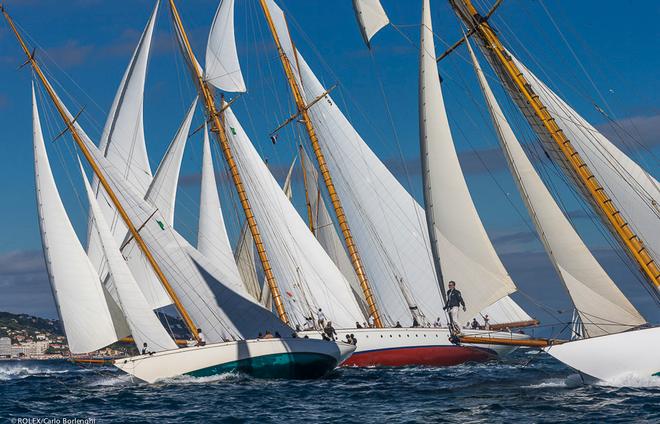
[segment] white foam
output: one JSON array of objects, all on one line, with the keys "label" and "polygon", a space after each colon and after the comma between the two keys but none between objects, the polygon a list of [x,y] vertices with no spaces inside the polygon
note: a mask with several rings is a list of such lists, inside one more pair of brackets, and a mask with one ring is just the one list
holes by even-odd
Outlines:
[{"label": "white foam", "polygon": [[228,381],[237,380],[242,377],[237,373],[230,372],[214,375],[201,377],[197,377],[188,375],[183,375],[170,378],[159,379],[158,382],[165,384],[205,384],[222,381]]},{"label": "white foam", "polygon": [[23,363],[16,363],[14,364],[0,365],[0,381],[6,381],[8,380],[24,378],[35,375],[44,375],[68,373],[71,370],[45,368],[38,365],[27,365]]},{"label": "white foam", "polygon": [[631,373],[612,378],[605,381],[600,381],[595,384],[600,386],[617,387],[646,388],[660,388],[660,377],[656,376],[643,376]]},{"label": "white foam", "polygon": [[537,384],[529,385],[523,388],[533,388],[531,389],[540,388],[559,388],[557,387],[567,388],[566,380],[561,378],[555,378],[551,379],[545,380]]}]

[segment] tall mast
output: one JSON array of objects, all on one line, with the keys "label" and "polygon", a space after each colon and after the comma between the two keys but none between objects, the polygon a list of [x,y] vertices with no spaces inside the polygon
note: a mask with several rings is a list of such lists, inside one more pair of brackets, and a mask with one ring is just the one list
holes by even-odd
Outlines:
[{"label": "tall mast", "polygon": [[16,37],[20,45],[27,57],[27,61],[31,66],[43,85],[71,135],[111,200],[113,204],[122,218],[134,239],[150,264],[154,272],[170,296],[176,308],[192,335],[199,341],[197,327],[194,323],[148,248],[117,197],[89,151],[72,120],[44,75],[34,56],[30,51],[4,7],[0,4],[0,9]]},{"label": "tall mast", "polygon": [[381,328],[382,323],[359,253],[355,244],[340,200],[337,193],[317,136],[308,112],[308,107],[302,95],[300,88],[296,82],[293,69],[283,49],[268,7],[265,0],[259,0],[276,46],[299,113],[302,118],[307,132],[329,195],[348,250],[350,259],[357,276],[376,327]]},{"label": "tall mast", "polygon": [[196,60],[174,1],[170,0],[169,3],[171,8],[173,20],[181,37],[182,47],[199,93],[204,101],[206,114],[211,123],[211,131],[214,133],[227,163],[242,207],[259,256],[268,286],[279,318],[288,325],[289,323],[280,292],[267,255],[252,209],[228,140],[224,125],[221,119],[223,110],[216,107],[213,92],[205,80]]},{"label": "tall mast", "polygon": [[449,0],[453,8],[462,21],[472,30],[476,33],[484,45],[493,63],[498,69],[501,77],[506,76],[509,80],[504,82],[516,90],[531,108],[534,116],[548,135],[556,144],[574,173],[582,187],[588,194],[599,212],[606,220],[619,240],[626,249],[631,257],[636,261],[644,274],[658,294],[660,290],[660,270],[646,249],[643,242],[626,221],[613,200],[565,135],[537,94],[533,92],[531,87],[500,41],[495,31],[490,25],[478,12],[470,0]]}]

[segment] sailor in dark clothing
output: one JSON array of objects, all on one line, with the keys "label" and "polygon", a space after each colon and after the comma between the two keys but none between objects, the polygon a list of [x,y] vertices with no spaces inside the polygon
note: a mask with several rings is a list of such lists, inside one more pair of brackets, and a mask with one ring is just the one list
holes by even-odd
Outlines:
[{"label": "sailor in dark clothing", "polygon": [[451,320],[458,328],[459,318],[459,306],[462,306],[463,311],[466,311],[466,307],[460,291],[455,288],[455,282],[451,280],[448,284],[449,289],[447,292],[447,303],[444,309],[449,311],[450,316]]},{"label": "sailor in dark clothing", "polygon": [[334,340],[334,336],[338,335],[337,334],[336,331],[332,325],[332,322],[330,321],[329,320],[324,328],[324,332],[328,337],[330,340]]},{"label": "sailor in dark clothing", "polygon": [[412,327],[415,328],[419,327],[420,325],[416,317],[413,317],[413,320]]}]

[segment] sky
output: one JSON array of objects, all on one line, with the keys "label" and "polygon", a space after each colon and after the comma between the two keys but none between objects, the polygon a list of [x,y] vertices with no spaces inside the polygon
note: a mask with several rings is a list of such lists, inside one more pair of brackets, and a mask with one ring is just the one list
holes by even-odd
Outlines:
[{"label": "sky", "polygon": [[[575,108],[657,178],[659,173],[660,127],[658,52],[660,4],[653,0],[639,0],[633,7],[612,1],[505,0],[491,21],[508,47]],[[417,105],[418,44],[421,0],[386,0],[382,2],[393,24],[374,37],[371,52],[363,44],[349,0],[281,0],[277,2],[287,11],[292,38],[325,86],[339,85],[332,95],[362,136],[408,190],[421,200]],[[440,63],[444,95],[457,149],[475,204],[498,253],[522,293],[513,296],[524,308],[547,323],[570,319],[570,303],[533,230],[499,149],[464,48],[460,48]],[[104,2],[100,0],[73,0],[63,3],[49,0],[8,0],[4,4],[23,31],[71,110],[83,110],[80,121],[90,135],[98,140],[115,92],[155,2],[150,0]],[[0,310],[55,317],[56,311],[48,283],[40,241],[34,193],[30,93],[31,70],[18,68],[25,59],[4,21],[0,25],[0,225]],[[294,106],[257,0],[236,0],[236,25],[238,49],[249,92],[236,101],[234,108],[264,158],[280,181],[294,156],[296,130],[287,128],[275,146],[267,135],[293,112]],[[160,7],[145,92],[145,130],[152,169],[156,167],[195,94],[174,42],[167,4]],[[650,322],[659,322],[660,312],[590,215],[568,189],[560,188],[557,194],[563,199],[572,221],[599,260]],[[65,137],[49,143],[54,170],[66,205],[80,236],[84,241],[86,209],[71,153],[70,139]],[[175,227],[194,242],[201,148],[199,134],[190,138],[181,173]],[[193,0],[177,3],[195,50],[201,61],[217,0]],[[461,28],[446,1],[431,0],[437,53],[461,37]],[[228,215],[235,214],[229,187],[221,179],[220,190]],[[62,126],[50,115],[46,116],[52,140]],[[238,226],[228,223],[231,237],[235,240]],[[302,211],[300,188],[293,202]],[[192,127],[197,127],[203,119],[198,111]],[[505,112],[514,111],[509,103],[501,99]],[[618,137],[622,129],[632,137]]]}]

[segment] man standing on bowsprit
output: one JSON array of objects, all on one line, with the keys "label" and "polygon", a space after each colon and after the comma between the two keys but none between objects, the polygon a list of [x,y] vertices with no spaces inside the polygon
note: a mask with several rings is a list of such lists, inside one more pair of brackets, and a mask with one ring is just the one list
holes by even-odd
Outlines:
[{"label": "man standing on bowsprit", "polygon": [[455,281],[449,281],[448,286],[449,288],[447,292],[447,303],[444,309],[448,311],[450,316],[450,320],[453,327],[454,331],[460,332],[459,319],[459,306],[462,306],[463,311],[466,311],[466,307],[460,291],[455,288]]}]

